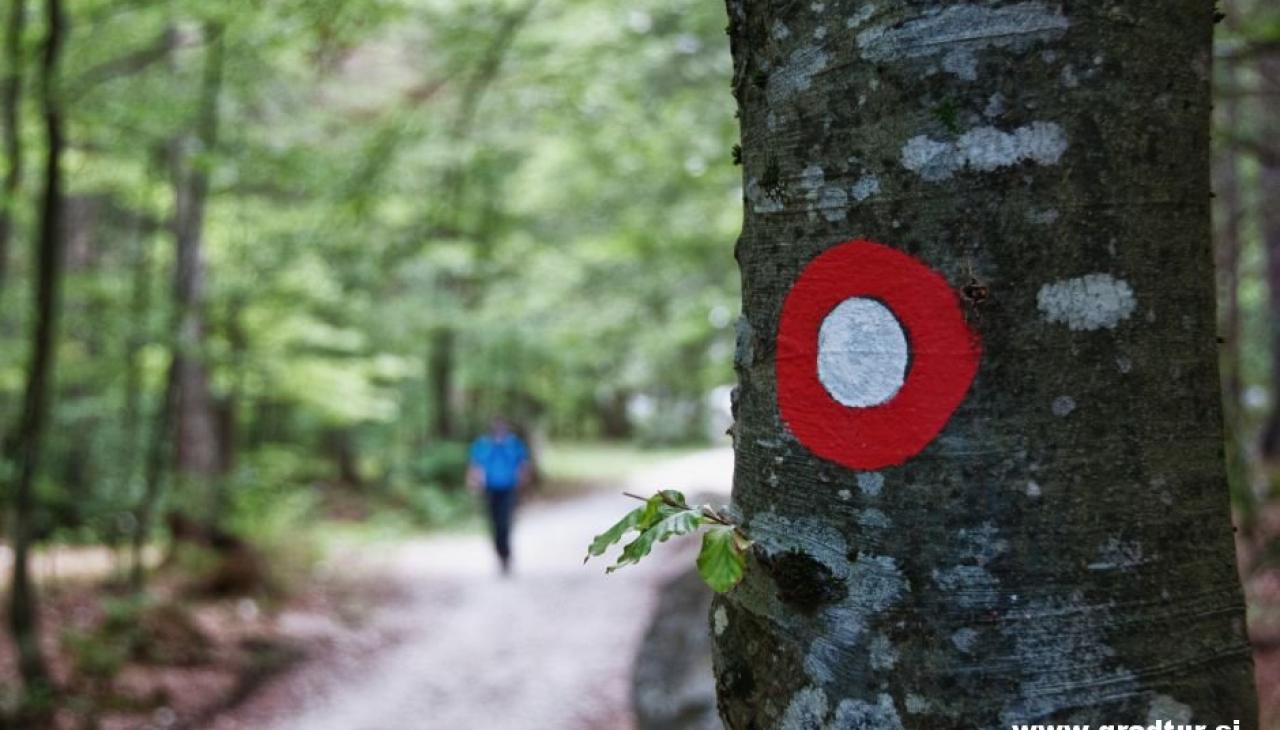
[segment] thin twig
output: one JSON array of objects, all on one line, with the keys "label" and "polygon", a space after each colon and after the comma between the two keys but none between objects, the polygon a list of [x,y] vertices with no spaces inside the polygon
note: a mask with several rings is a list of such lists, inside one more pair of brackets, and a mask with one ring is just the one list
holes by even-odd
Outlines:
[{"label": "thin twig", "polygon": [[[702,505],[699,509],[702,516],[715,523],[725,526],[732,527],[736,527],[735,523],[725,517],[708,505]],[[673,500],[664,493],[660,492],[658,494],[662,499],[663,503],[674,508],[681,509],[692,509],[689,505]],[[648,502],[649,498],[630,492],[623,491],[623,495],[644,502]]]}]

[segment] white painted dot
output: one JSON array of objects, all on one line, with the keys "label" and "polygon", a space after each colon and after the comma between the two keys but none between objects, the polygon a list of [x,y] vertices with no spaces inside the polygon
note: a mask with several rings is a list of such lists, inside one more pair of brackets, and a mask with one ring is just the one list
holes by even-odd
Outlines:
[{"label": "white painted dot", "polygon": [[889,401],[903,385],[906,375],[909,353],[906,335],[900,323],[889,309],[874,299],[855,297],[844,300],[827,315],[819,330],[818,355],[818,378],[827,391],[837,402],[849,407],[873,407]]}]

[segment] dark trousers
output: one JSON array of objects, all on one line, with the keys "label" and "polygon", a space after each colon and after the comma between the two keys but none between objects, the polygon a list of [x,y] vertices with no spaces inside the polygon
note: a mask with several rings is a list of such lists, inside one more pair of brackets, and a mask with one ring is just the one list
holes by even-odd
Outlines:
[{"label": "dark trousers", "polygon": [[494,543],[497,553],[504,563],[508,561],[511,553],[510,542],[510,534],[517,500],[516,489],[498,491],[486,491],[491,526]]}]

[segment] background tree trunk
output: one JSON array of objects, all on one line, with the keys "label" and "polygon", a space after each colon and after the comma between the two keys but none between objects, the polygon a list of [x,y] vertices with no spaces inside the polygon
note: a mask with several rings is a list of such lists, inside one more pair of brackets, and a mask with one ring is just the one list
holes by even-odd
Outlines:
[{"label": "background tree trunk", "polygon": [[[1228,420],[1231,427],[1238,430],[1243,388],[1241,373],[1242,362],[1241,351],[1242,327],[1240,300],[1241,256],[1243,243],[1241,225],[1244,215],[1239,169],[1240,148],[1233,138],[1241,133],[1240,99],[1230,94],[1222,102],[1222,125],[1231,137],[1221,152],[1215,189],[1219,204],[1220,228],[1216,237],[1218,244],[1217,268],[1221,278],[1221,324],[1223,341],[1223,388]],[[1235,88],[1238,75],[1232,62],[1227,62],[1223,75],[1229,87]]]},{"label": "background tree trunk", "polygon": [[45,186],[41,200],[36,252],[35,321],[26,390],[19,426],[14,435],[14,452],[17,474],[13,492],[13,566],[9,613],[9,623],[19,654],[19,668],[28,693],[50,684],[39,642],[36,590],[29,571],[35,501],[34,493],[50,411],[56,353],[63,259],[63,198],[61,160],[64,145],[63,120],[58,97],[58,65],[65,29],[60,0],[47,0],[47,30],[42,62],[41,101],[46,137]]},{"label": "background tree trunk", "polygon": [[[1263,240],[1266,253],[1272,364],[1271,369],[1271,384],[1272,402],[1270,414],[1263,430],[1261,448],[1263,457],[1273,463],[1280,459],[1280,148],[1261,149],[1258,193],[1260,197]],[[1264,144],[1273,144],[1280,132],[1280,59],[1265,58],[1259,62],[1260,80],[1263,90],[1261,106]]]},{"label": "background tree trunk", "polygon": [[[741,126],[746,216],[737,254],[743,277],[743,319],[739,327],[735,502],[755,543],[743,583],[716,601],[712,612],[720,713],[730,728],[997,728],[1020,722],[1141,723],[1164,720],[1256,725],[1256,705],[1228,512],[1215,329],[1209,210],[1209,71],[1213,8],[1199,1],[1173,0],[1151,14],[1129,5],[983,4],[880,2],[770,3],[728,0]],[[783,300],[804,264],[839,241],[866,237],[910,254],[944,276],[957,292],[970,283],[990,288],[986,303],[965,306],[984,348],[977,378],[940,436],[904,465],[858,473],[817,458],[791,435],[779,416],[774,373],[777,326]]]},{"label": "background tree trunk", "polygon": [[428,435],[433,440],[450,440],[457,437],[458,431],[454,416],[453,401],[455,363],[455,353],[457,341],[457,333],[451,326],[439,326],[431,332],[427,368],[427,377],[432,406]]},{"label": "background tree trunk", "polygon": [[6,166],[3,188],[0,192],[0,294],[4,291],[9,264],[13,225],[13,213],[21,187],[22,175],[22,151],[20,129],[20,104],[22,96],[23,63],[22,40],[25,25],[26,7],[25,0],[12,0],[7,18],[4,38],[5,74],[0,85],[0,134],[3,138]]},{"label": "background tree trunk", "polygon": [[174,297],[177,332],[172,365],[176,390],[174,427],[175,466],[178,474],[208,478],[220,472],[221,450],[218,443],[218,423],[204,358],[205,326],[204,320],[205,266],[203,259],[203,237],[204,215],[209,186],[208,157],[217,144],[218,106],[222,85],[223,45],[221,28],[211,27],[206,30],[209,44],[195,133],[178,141],[171,152],[175,195],[174,231],[177,248]]}]

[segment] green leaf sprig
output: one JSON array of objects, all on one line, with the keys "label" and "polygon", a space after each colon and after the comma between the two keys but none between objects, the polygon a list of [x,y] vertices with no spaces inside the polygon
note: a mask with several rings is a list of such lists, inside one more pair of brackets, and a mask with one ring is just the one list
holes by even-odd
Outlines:
[{"label": "green leaf sprig", "polygon": [[622,542],[627,535],[633,532],[637,535],[625,545],[617,561],[605,571],[611,573],[624,566],[637,563],[650,553],[655,544],[705,528],[700,552],[696,563],[699,574],[712,589],[720,593],[728,591],[741,580],[745,567],[746,552],[752,543],[732,519],[709,505],[691,507],[682,493],[676,490],[663,490],[647,498],[629,493],[625,495],[643,501],[644,505],[635,509],[591,542],[584,562],[604,554],[610,546]]}]

